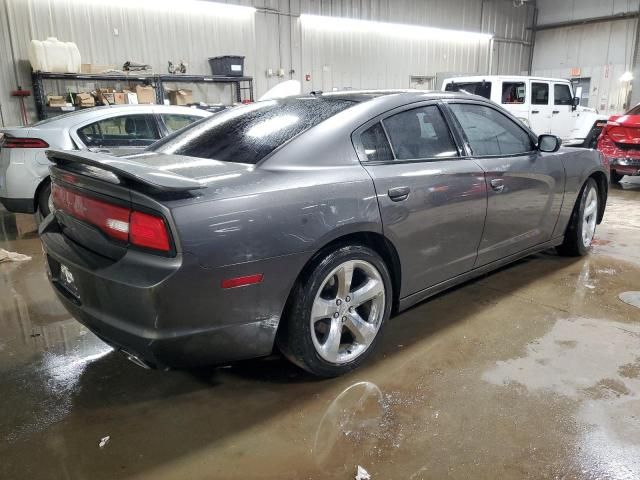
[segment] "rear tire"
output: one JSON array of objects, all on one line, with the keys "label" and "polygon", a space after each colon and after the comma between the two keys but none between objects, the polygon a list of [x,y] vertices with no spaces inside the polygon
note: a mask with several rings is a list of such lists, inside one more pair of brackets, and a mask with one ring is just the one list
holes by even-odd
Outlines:
[{"label": "rear tire", "polygon": [[295,285],[289,300],[284,320],[276,340],[280,351],[293,363],[316,376],[333,377],[347,373],[362,364],[375,348],[383,327],[391,312],[392,300],[392,282],[387,266],[378,254],[369,248],[359,245],[344,245],[320,257]]},{"label": "rear tire", "polygon": [[566,231],[564,241],[557,249],[559,254],[565,256],[583,256],[587,254],[590,248],[595,232],[599,207],[599,192],[597,184],[593,178],[589,178],[585,183],[582,189],[575,206]]},{"label": "rear tire", "polygon": [[624,176],[623,174],[620,174],[614,171],[611,171],[610,175],[611,181],[611,183],[617,184],[620,183],[620,182]]},{"label": "rear tire", "polygon": [[47,182],[40,190],[38,196],[38,210],[40,214],[42,219],[46,218],[51,212],[51,184],[48,180]]}]

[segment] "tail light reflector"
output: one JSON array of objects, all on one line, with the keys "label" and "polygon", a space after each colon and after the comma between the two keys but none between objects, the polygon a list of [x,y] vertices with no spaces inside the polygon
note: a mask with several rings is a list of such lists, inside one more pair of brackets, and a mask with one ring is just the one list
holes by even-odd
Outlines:
[{"label": "tail light reflector", "polygon": [[52,194],[54,207],[80,220],[93,225],[97,227],[110,237],[116,240],[129,243],[138,246],[165,252],[171,251],[168,233],[164,220],[160,217],[133,210],[129,208],[116,205],[84,195],[52,182]]},{"label": "tail light reflector", "polygon": [[2,139],[2,142],[0,143],[0,147],[5,148],[48,148],[49,144],[45,141],[41,139],[37,138],[16,137],[11,135],[5,134]]}]

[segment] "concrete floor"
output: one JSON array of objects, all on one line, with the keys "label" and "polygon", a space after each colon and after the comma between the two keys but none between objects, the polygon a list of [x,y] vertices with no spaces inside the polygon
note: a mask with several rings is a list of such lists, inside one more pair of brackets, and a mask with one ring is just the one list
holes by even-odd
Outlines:
[{"label": "concrete floor", "polygon": [[[53,479],[174,478],[205,479],[353,479],[359,464],[376,480],[439,478],[640,478],[640,310],[617,299],[620,292],[640,290],[640,180],[612,188],[605,223],[598,228],[595,250],[586,258],[568,259],[545,252],[441,295],[393,318],[373,360],[360,370],[342,378],[317,381],[278,357],[197,371],[149,372],[129,363],[68,316],[46,282],[39,240],[29,229],[30,218],[0,213],[0,247],[34,256],[31,262],[0,264],[0,479]],[[100,438],[108,436],[110,441],[100,449]]]}]

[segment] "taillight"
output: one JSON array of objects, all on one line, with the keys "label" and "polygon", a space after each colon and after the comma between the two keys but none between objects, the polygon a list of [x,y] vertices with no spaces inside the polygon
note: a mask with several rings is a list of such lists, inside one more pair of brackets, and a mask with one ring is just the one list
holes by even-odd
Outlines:
[{"label": "taillight", "polygon": [[110,237],[116,240],[129,243],[140,247],[166,252],[170,251],[169,235],[163,218],[116,205],[87,196],[53,183],[52,188],[52,195],[54,207],[80,220],[93,225],[97,227]]},{"label": "taillight", "polygon": [[138,246],[157,250],[166,251],[170,250],[169,240],[166,227],[163,219],[159,217],[141,212],[137,211],[132,211],[130,218],[129,239],[131,243]]},{"label": "taillight", "polygon": [[16,137],[6,134],[2,137],[2,144],[1,142],[0,147],[5,148],[48,148],[49,144],[45,141],[41,139],[37,138]]}]

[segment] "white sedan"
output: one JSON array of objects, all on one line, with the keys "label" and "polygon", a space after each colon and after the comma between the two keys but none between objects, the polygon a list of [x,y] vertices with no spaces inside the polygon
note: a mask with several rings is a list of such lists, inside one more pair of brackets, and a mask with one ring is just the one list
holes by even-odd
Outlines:
[{"label": "white sedan", "polygon": [[44,217],[50,212],[50,198],[49,161],[44,153],[49,148],[64,150],[86,150],[116,154],[144,148],[173,132],[212,114],[204,110],[178,106],[150,105],[116,105],[80,110],[47,119],[26,127],[16,127],[0,129],[0,201],[8,211],[20,213],[34,213],[38,210]]}]

